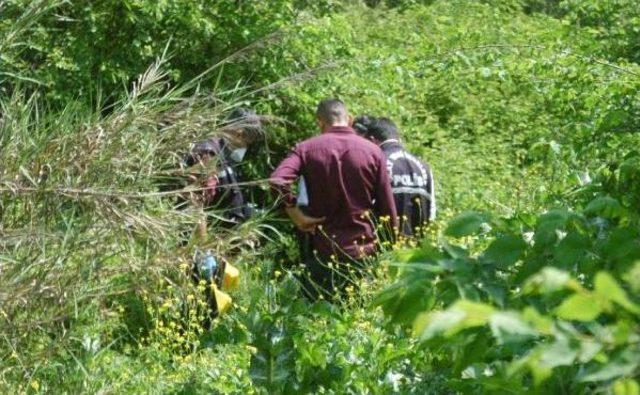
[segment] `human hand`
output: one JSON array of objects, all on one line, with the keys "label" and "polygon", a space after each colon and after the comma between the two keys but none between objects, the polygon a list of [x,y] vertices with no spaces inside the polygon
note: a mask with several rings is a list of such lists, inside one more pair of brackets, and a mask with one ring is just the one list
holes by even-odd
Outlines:
[{"label": "human hand", "polygon": [[308,233],[315,234],[317,226],[325,222],[325,217],[320,218],[308,216],[303,213],[298,207],[291,207],[285,209],[285,210],[298,229],[303,232]]}]

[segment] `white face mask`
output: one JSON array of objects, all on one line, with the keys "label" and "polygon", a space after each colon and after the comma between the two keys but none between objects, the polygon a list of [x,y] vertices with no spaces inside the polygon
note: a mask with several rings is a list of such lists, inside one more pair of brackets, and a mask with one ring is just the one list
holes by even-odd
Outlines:
[{"label": "white face mask", "polygon": [[232,151],[229,155],[230,159],[235,162],[238,163],[242,161],[246,153],[247,149],[248,148],[237,148]]}]

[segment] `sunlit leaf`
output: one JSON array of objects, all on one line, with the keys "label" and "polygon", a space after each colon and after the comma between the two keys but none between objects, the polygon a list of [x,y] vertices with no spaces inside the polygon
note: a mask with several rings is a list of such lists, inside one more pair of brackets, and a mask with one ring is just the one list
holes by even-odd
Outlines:
[{"label": "sunlit leaf", "polygon": [[424,341],[428,340],[437,336],[442,336],[448,333],[455,333],[454,329],[458,327],[465,317],[465,313],[463,311],[455,310],[449,310],[445,311],[442,311],[430,313],[424,313],[418,316],[414,322],[413,331],[415,336]]},{"label": "sunlit leaf", "polygon": [[555,368],[561,366],[568,366],[573,364],[578,354],[578,350],[565,339],[559,339],[559,340],[547,345],[543,345],[540,349],[538,363],[547,368]]},{"label": "sunlit leaf", "polygon": [[640,395],[640,386],[636,380],[630,379],[618,379],[613,385],[613,391],[614,395]]},{"label": "sunlit leaf", "polygon": [[485,325],[488,321],[495,309],[489,305],[465,300],[460,300],[447,310],[421,314],[416,319],[414,323],[414,334],[422,340],[428,340],[435,337],[442,336],[446,337],[451,336],[465,329]]},{"label": "sunlit leaf", "polygon": [[528,307],[523,310],[523,318],[528,322],[539,332],[546,334],[550,333],[553,326],[553,320],[550,318],[541,314],[535,309],[532,307]]},{"label": "sunlit leaf", "polygon": [[557,269],[553,267],[546,267],[526,281],[523,289],[524,293],[538,293],[545,294],[567,289],[579,290],[581,287],[578,282],[571,278],[568,272]]},{"label": "sunlit leaf", "polygon": [[624,377],[632,374],[637,369],[640,364],[640,350],[636,347],[631,347],[626,349],[622,352],[614,356],[611,360],[604,364],[595,368],[586,371],[580,376],[579,380],[583,382],[593,382],[610,380],[615,378]]},{"label": "sunlit leaf", "polygon": [[558,317],[566,320],[591,321],[595,319],[603,312],[603,308],[600,296],[594,293],[580,292],[572,295],[563,301],[563,303],[555,310]]},{"label": "sunlit leaf", "polygon": [[640,314],[640,309],[638,306],[631,302],[626,293],[609,273],[605,272],[598,272],[594,280],[595,287],[595,291],[603,298],[611,300],[627,310],[636,314]]},{"label": "sunlit leaf", "polygon": [[516,341],[520,341],[537,336],[537,331],[532,328],[529,324],[525,322],[519,314],[512,312],[494,312],[489,319],[489,324],[492,332],[498,343],[502,344]]}]

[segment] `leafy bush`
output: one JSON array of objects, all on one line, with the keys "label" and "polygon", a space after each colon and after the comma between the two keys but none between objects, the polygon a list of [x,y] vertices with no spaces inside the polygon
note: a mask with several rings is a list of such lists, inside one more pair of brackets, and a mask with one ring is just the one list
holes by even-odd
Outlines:
[{"label": "leafy bush", "polygon": [[[0,333],[0,388],[5,392],[219,392],[223,393],[290,392],[410,393],[487,392],[595,392],[634,393],[638,386],[638,225],[639,67],[616,54],[603,61],[611,42],[622,52],[634,34],[633,19],[623,21],[630,29],[616,33],[616,20],[635,10],[606,8],[603,21],[592,20],[594,9],[569,2],[544,2],[555,18],[519,10],[533,1],[389,1],[372,8],[353,2],[207,2],[100,2],[31,2],[0,0],[0,164]],[[423,240],[410,240],[384,255],[358,293],[335,305],[310,304],[299,298],[292,272],[297,271],[296,240],[285,224],[267,216],[230,230],[214,225],[204,246],[233,261],[243,272],[241,291],[233,294],[236,308],[205,331],[202,291],[186,276],[194,246],[183,246],[179,236],[194,226],[198,212],[172,210],[172,196],[159,193],[158,180],[170,176],[181,151],[192,141],[216,134],[218,123],[233,106],[250,102],[279,122],[269,124],[269,159],[258,154],[246,170],[259,180],[292,144],[314,133],[313,107],[320,98],[336,95],[346,100],[353,112],[386,115],[400,123],[405,144],[431,164],[436,175],[440,217]],[[247,43],[251,48],[221,63],[202,79],[175,86],[172,81],[188,81]],[[164,49],[169,38],[170,63],[143,71]],[[277,40],[259,38],[281,27]],[[577,19],[599,25],[597,35]]]},{"label": "leafy bush", "polygon": [[[81,98],[101,102],[103,94],[118,91],[123,83],[127,85],[162,53],[167,46],[173,55],[168,63],[168,72],[174,82],[181,83],[187,82],[218,62],[252,44],[256,45],[263,39],[294,20],[303,11],[321,13],[332,10],[332,1],[318,1],[306,6],[299,1],[283,0],[265,2],[211,1],[53,1],[41,1],[7,0],[0,3],[0,35],[5,35],[4,40],[13,40],[0,47],[9,51],[9,56],[3,56],[0,65],[19,71],[21,81],[36,82],[44,87],[48,98],[58,103]],[[15,81],[16,73],[2,73],[0,87],[8,88],[2,80]],[[228,83],[233,86],[238,82],[234,79]]]},{"label": "leafy bush", "polygon": [[[640,248],[637,212],[628,209],[613,197],[600,196],[577,212],[564,209],[551,210],[540,216],[492,220],[486,215],[470,212],[453,218],[445,233],[454,238],[478,238],[466,247],[442,242],[440,250],[429,247],[401,253],[398,284],[390,287],[376,299],[393,321],[412,324],[415,336],[426,345],[444,352],[438,364],[445,375],[452,379],[451,386],[459,391],[506,391],[581,392],[609,389],[618,393],[634,393],[619,388],[636,388],[640,361],[637,339],[640,328],[640,302],[637,297]],[[422,313],[406,306],[421,306]]]}]

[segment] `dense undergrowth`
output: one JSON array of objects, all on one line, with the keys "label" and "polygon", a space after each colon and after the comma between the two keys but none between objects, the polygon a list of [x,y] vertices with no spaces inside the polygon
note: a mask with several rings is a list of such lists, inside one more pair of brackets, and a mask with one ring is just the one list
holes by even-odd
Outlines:
[{"label": "dense undergrowth", "polygon": [[[640,361],[640,232],[639,69],[637,62],[638,10],[633,1],[439,1],[321,2],[310,8],[299,2],[285,0],[237,10],[232,0],[207,10],[198,2],[0,2],[0,350],[0,387],[4,392],[299,393],[637,393]],[[233,295],[236,307],[207,331],[200,326],[205,310],[200,290],[190,282],[187,270],[197,244],[181,245],[179,236],[194,226],[197,212],[172,210],[173,196],[159,190],[159,181],[171,176],[180,154],[190,142],[216,133],[230,109],[249,102],[276,120],[268,126],[268,141],[241,170],[258,181],[293,143],[314,133],[313,110],[316,101],[331,94],[344,98],[353,112],[388,116],[400,123],[407,146],[431,163],[436,176],[439,216],[426,238],[384,253],[374,265],[374,274],[358,292],[335,306],[324,303],[310,305],[298,296],[291,272],[297,261],[295,239],[277,213],[270,213],[232,230],[213,224],[211,236],[196,247],[213,249],[243,269],[242,285]],[[262,181],[246,187],[267,209],[271,204]]]}]

